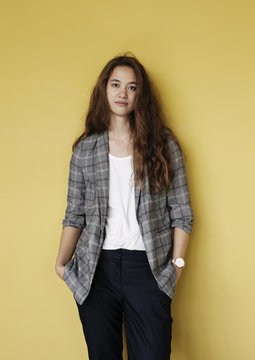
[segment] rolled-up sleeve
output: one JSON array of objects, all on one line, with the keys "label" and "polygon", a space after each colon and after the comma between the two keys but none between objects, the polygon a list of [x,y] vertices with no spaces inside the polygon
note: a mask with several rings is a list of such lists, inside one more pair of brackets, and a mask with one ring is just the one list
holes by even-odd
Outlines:
[{"label": "rolled-up sleeve", "polygon": [[67,194],[67,205],[65,213],[65,217],[62,221],[62,227],[69,226],[83,229],[85,226],[84,198],[85,188],[85,184],[81,164],[81,146],[79,142],[74,149],[72,153],[71,159],[69,165],[68,191]]},{"label": "rolled-up sleeve", "polygon": [[193,211],[191,205],[189,194],[186,172],[183,156],[181,150],[177,144],[172,140],[169,141],[170,149],[173,160],[175,174],[171,184],[170,190],[167,196],[167,204],[170,208],[171,229],[177,227],[182,229],[189,234],[191,233],[194,221]]}]

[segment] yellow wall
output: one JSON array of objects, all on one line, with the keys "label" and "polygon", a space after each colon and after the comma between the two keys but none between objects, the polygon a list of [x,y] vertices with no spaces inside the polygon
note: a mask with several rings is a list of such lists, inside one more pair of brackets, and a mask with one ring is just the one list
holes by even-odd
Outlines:
[{"label": "yellow wall", "polygon": [[254,325],[255,321],[254,260],[255,246],[254,221],[255,185],[254,150],[254,85],[255,81],[254,20],[255,8],[254,1],[204,1],[200,0],[186,1],[90,1],[73,0],[11,1],[1,2],[1,107],[1,262],[1,360],[29,360],[86,359],[87,353],[77,310],[70,289],[56,276],[54,268],[66,203],[68,167],[72,142],[82,129],[82,116],[86,109],[91,89],[103,65],[112,57],[128,50],[132,51],[146,67],[159,89],[169,122],[179,137],[187,156],[187,170],[195,221],[187,257],[187,266],[178,284],[173,304],[173,360],[230,360],[254,359]]}]

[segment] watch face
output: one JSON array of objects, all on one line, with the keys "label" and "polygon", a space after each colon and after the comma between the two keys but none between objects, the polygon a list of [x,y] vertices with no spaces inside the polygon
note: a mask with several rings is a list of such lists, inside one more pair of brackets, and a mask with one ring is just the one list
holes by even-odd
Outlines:
[{"label": "watch face", "polygon": [[177,258],[175,262],[176,266],[179,267],[183,267],[184,265],[184,260],[181,258]]}]

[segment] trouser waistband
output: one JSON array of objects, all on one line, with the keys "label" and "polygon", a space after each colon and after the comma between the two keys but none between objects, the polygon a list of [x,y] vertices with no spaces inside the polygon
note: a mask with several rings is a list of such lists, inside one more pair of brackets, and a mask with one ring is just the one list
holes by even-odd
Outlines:
[{"label": "trouser waistband", "polygon": [[120,248],[116,249],[102,249],[101,251],[100,260],[108,260],[113,259],[131,262],[148,262],[147,255],[145,250],[132,250],[123,248]]}]

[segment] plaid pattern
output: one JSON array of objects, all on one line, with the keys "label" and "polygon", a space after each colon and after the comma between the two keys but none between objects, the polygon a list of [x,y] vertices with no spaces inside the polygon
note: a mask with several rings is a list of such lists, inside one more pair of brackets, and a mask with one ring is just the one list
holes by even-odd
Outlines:
[{"label": "plaid pattern", "polygon": [[[94,134],[80,141],[76,146],[72,154],[69,167],[67,205],[62,225],[80,228],[82,232],[78,240],[73,258],[65,265],[64,274],[64,281],[73,293],[74,298],[81,305],[88,295],[101,251],[105,235],[105,223],[107,215],[109,184],[108,134],[105,130],[102,134]],[[179,147],[173,140],[169,140],[169,146],[174,159],[175,176],[168,194],[157,194],[149,192],[149,185],[147,175],[145,179],[144,192],[140,191],[139,182],[135,186],[135,202],[137,219],[143,239],[146,252],[151,269],[160,289],[173,299],[176,283],[176,272],[171,260],[173,243],[171,228],[178,227],[190,234],[193,226],[193,214],[190,202],[184,161]]]}]

